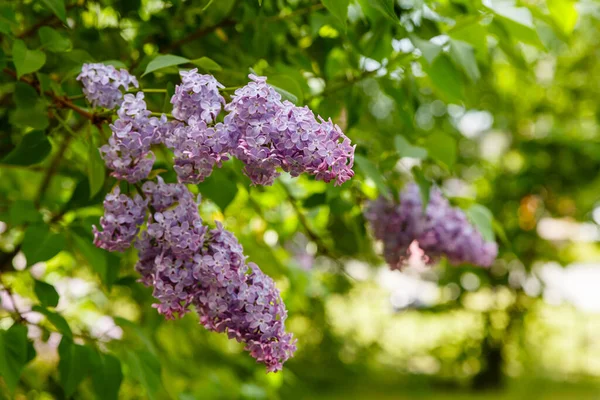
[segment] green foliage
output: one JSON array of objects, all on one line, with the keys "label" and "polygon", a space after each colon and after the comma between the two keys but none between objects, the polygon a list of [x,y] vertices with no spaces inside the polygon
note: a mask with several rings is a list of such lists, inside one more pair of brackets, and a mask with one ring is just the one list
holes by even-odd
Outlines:
[{"label": "green foliage", "polygon": [[55,256],[64,249],[66,242],[64,235],[60,233],[53,233],[48,225],[44,224],[39,224],[28,227],[25,234],[22,245],[22,250],[27,260],[27,265],[30,266],[41,261],[47,261]]},{"label": "green foliage", "polygon": [[41,51],[28,49],[24,41],[20,40],[15,40],[13,44],[12,51],[13,61],[16,68],[18,77],[37,71],[46,63],[46,55]]},{"label": "green foliage", "polygon": [[59,300],[59,296],[54,287],[54,286],[39,280],[35,280],[34,291],[40,302],[43,307],[56,307]]},{"label": "green foliage", "polygon": [[[348,382],[386,388],[390,383],[484,387],[494,371],[560,376],[557,354],[527,350],[544,341],[539,316],[548,310],[530,289],[540,277],[529,270],[544,263],[595,263],[600,257],[597,242],[544,238],[542,220],[593,230],[600,197],[597,95],[594,78],[600,72],[596,43],[600,33],[598,6],[591,2],[565,0],[525,1],[268,0],[73,2],[46,0],[37,2],[5,2],[0,5],[0,133],[0,285],[10,289],[19,309],[4,305],[0,310],[0,394],[16,397],[96,399],[295,398],[376,398],[379,393],[354,392]],[[336,122],[356,146],[355,177],[340,187],[284,173],[272,187],[251,187],[238,161],[229,161],[191,191],[203,195],[200,211],[205,222],[220,221],[239,238],[249,258],[275,279],[290,313],[286,325],[299,339],[297,356],[274,376],[241,355],[241,346],[221,335],[207,333],[194,315],[167,322],[153,308],[152,290],[137,282],[135,247],[122,253],[109,253],[93,245],[92,225],[98,226],[104,197],[118,183],[106,169],[98,148],[107,142],[115,113],[86,103],[77,76],[84,61],[111,64],[137,76],[151,112],[169,114],[179,69],[198,68],[223,83],[225,100],[248,81],[248,73],[263,74],[283,98]],[[396,199],[404,184],[415,181],[426,206],[432,185],[441,187],[488,241],[498,239],[500,260],[489,270],[449,266],[443,258],[425,278],[438,285],[440,301],[434,305],[415,302],[392,312],[409,291],[392,289],[380,282],[382,258],[363,213],[368,201],[381,195]],[[152,175],[175,183],[171,151],[152,148],[157,159]],[[592,361],[568,363],[568,379],[598,374],[585,367]],[[475,275],[479,286],[471,292],[463,283]],[[59,334],[58,357],[40,351],[56,345]],[[136,194],[134,185],[120,184],[122,193]],[[527,290],[513,282],[526,273]]]},{"label": "green foliage", "polygon": [[27,337],[27,329],[24,325],[14,324],[8,330],[0,332],[0,373],[10,393],[14,392],[25,365],[35,357],[35,351],[31,343]]}]

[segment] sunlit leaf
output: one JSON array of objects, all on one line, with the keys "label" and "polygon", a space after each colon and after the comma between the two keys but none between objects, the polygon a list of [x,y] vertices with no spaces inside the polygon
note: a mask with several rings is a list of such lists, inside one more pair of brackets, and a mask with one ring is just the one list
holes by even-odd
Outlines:
[{"label": "sunlit leaf", "polygon": [[483,206],[479,204],[473,204],[466,210],[466,214],[470,220],[475,226],[482,235],[486,241],[493,241],[495,240],[493,224],[493,216],[490,210]]},{"label": "sunlit leaf", "polygon": [[423,159],[427,157],[428,154],[427,149],[418,146],[414,146],[409,142],[401,135],[396,135],[394,138],[394,143],[397,151],[400,157],[407,157],[419,159]]},{"label": "sunlit leaf", "polygon": [[66,242],[64,235],[60,233],[52,233],[47,224],[42,224],[29,227],[28,228],[23,240],[21,249],[27,260],[27,265],[30,266],[41,261],[47,261],[55,256],[64,249]]},{"label": "sunlit leaf", "polygon": [[327,9],[342,25],[346,30],[347,24],[348,6],[350,1],[348,0],[321,0],[322,3]]},{"label": "sunlit leaf", "polygon": [[383,177],[376,167],[371,161],[364,157],[360,155],[355,155],[355,161],[358,167],[366,177],[370,178],[374,183],[378,190],[381,195],[388,197],[390,196],[390,191]]},{"label": "sunlit leaf", "polygon": [[187,63],[191,61],[188,59],[183,57],[172,55],[159,55],[152,60],[147,66],[145,71],[142,76],[144,76],[152,72],[165,68]]},{"label": "sunlit leaf", "polygon": [[440,133],[435,133],[429,136],[426,141],[426,146],[429,152],[430,156],[439,161],[449,168],[452,168],[456,161],[457,155],[457,144],[455,139],[451,136],[447,134],[439,132]]},{"label": "sunlit leaf", "polygon": [[477,81],[481,76],[475,56],[473,47],[466,43],[459,40],[450,40],[450,55],[455,64],[459,65],[463,70],[472,82]]}]

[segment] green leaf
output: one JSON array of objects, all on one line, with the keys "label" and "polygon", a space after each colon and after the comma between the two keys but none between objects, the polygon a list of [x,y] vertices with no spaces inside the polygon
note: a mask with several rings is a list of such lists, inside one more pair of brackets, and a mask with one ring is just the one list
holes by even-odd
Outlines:
[{"label": "green leaf", "polygon": [[120,258],[113,254],[107,252],[94,246],[92,235],[82,229],[77,228],[73,228],[72,233],[73,241],[79,254],[85,258],[109,289],[111,288],[118,276],[120,268]]},{"label": "green leaf", "polygon": [[530,10],[524,7],[516,7],[510,3],[502,2],[494,2],[490,8],[495,12],[495,19],[501,22],[512,38],[518,41],[535,46],[541,49],[545,49],[535,28]]},{"label": "green leaf", "polygon": [[43,307],[56,307],[59,301],[59,296],[55,288],[51,285],[42,281],[35,280],[34,287],[34,291],[36,295],[40,301]]},{"label": "green leaf", "polygon": [[31,347],[27,337],[27,329],[24,325],[18,324],[13,324],[8,330],[0,333],[0,376],[2,376],[7,387],[10,393],[14,392],[19,381],[22,372],[25,366],[33,357],[30,357]]},{"label": "green leaf", "polygon": [[456,25],[446,33],[452,38],[460,40],[469,43],[474,47],[477,56],[481,58],[482,61],[486,61],[488,52],[487,35],[488,33],[486,28],[480,23],[482,18],[481,16],[472,16],[467,18],[457,19]]},{"label": "green leaf", "polygon": [[434,85],[449,101],[461,102],[464,96],[463,89],[463,84],[461,75],[446,55],[442,55],[437,58],[431,66],[424,65],[424,69]]},{"label": "green leaf", "polygon": [[21,249],[27,260],[27,266],[30,266],[38,262],[50,260],[65,248],[66,242],[64,235],[50,232],[48,225],[44,224],[28,227],[23,240]]},{"label": "green leaf", "polygon": [[268,77],[268,84],[274,88],[282,96],[282,100],[287,100],[297,105],[302,104],[304,99],[302,89],[298,82],[292,78],[284,75],[274,75]]},{"label": "green leaf", "polygon": [[51,151],[52,147],[45,134],[43,131],[34,131],[24,136],[20,143],[8,154],[2,159],[2,163],[14,165],[29,165],[36,164],[44,160]]},{"label": "green leaf", "polygon": [[182,64],[188,63],[191,61],[188,59],[183,57],[171,55],[159,55],[150,62],[147,66],[145,71],[142,76],[144,76],[151,72],[165,68]]},{"label": "green leaf", "polygon": [[34,108],[18,108],[10,115],[10,122],[14,125],[33,128],[37,130],[43,130],[47,128],[49,124],[49,121],[47,113],[47,109],[42,103],[38,103]]},{"label": "green leaf", "polygon": [[32,307],[32,311],[38,312],[44,315],[52,325],[54,325],[58,331],[64,335],[64,336],[70,339],[74,338],[72,332],[66,320],[59,314],[55,312],[51,311],[46,308],[36,305]]},{"label": "green leaf", "polygon": [[418,146],[414,146],[407,141],[404,137],[400,135],[396,135],[394,139],[395,146],[398,153],[401,157],[407,157],[419,159],[424,159],[427,157],[428,153],[426,149]]},{"label": "green leaf", "polygon": [[12,203],[9,209],[9,222],[14,225],[21,225],[27,223],[34,223],[42,221],[42,216],[35,206],[33,202],[28,200],[17,200]]},{"label": "green leaf", "polygon": [[87,172],[90,190],[89,198],[93,198],[103,187],[106,175],[105,164],[102,159],[98,148],[94,142],[93,137],[88,142]]},{"label": "green leaf", "polygon": [[431,157],[439,161],[449,168],[452,168],[456,161],[457,155],[457,144],[455,139],[449,135],[441,132],[439,133],[435,133],[429,136],[426,141],[426,146]]},{"label": "green leaf", "polygon": [[59,18],[62,22],[66,23],[66,11],[65,4],[64,0],[42,0],[43,3]]},{"label": "green leaf", "polygon": [[321,0],[322,3],[326,8],[342,25],[345,31],[347,27],[347,20],[348,12],[349,0]]},{"label": "green leaf", "polygon": [[26,74],[34,72],[40,69],[46,63],[46,56],[42,51],[36,50],[29,50],[22,40],[15,40],[13,44],[12,51],[13,62],[14,62],[17,72],[18,78]]},{"label": "green leaf", "polygon": [[303,201],[303,206],[306,208],[313,208],[322,205],[326,203],[327,197],[325,192],[321,192],[323,193],[315,193]]},{"label": "green leaf", "polygon": [[198,187],[201,193],[209,199],[218,205],[220,209],[224,212],[229,204],[233,201],[237,194],[238,188],[234,174],[227,168],[222,168],[218,169],[215,169],[211,175],[203,182]]},{"label": "green leaf", "polygon": [[221,71],[222,67],[217,63],[213,60],[207,57],[200,57],[202,58],[194,59],[189,62],[207,71]]},{"label": "green leaf", "polygon": [[58,367],[60,382],[67,398],[71,397],[75,392],[78,386],[88,374],[89,370],[89,363],[91,356],[91,349],[82,345],[74,344],[70,338],[63,337],[58,348],[60,359]]},{"label": "green leaf", "polygon": [[37,92],[32,86],[22,82],[15,82],[14,100],[16,105],[19,108],[27,109],[35,107],[36,104],[39,99],[39,96]]},{"label": "green leaf", "polygon": [[394,0],[370,0],[369,4],[381,12],[387,17],[393,21],[398,22],[398,17],[394,10]]},{"label": "green leaf", "polygon": [[578,20],[578,13],[576,7],[576,0],[548,0],[547,4],[550,14],[558,26],[562,29],[565,34],[571,34]]},{"label": "green leaf", "polygon": [[475,56],[473,47],[465,42],[451,39],[450,42],[450,56],[455,63],[460,66],[472,82],[479,80],[481,76]]},{"label": "green leaf", "polygon": [[161,386],[161,369],[159,360],[150,352],[136,352],[128,350],[127,353],[128,357],[127,357],[131,372],[146,390],[147,396],[152,400],[156,399]]},{"label": "green leaf", "polygon": [[128,68],[126,64],[123,62],[119,60],[108,60],[100,62],[105,65],[111,65],[118,69],[122,69],[120,68],[126,69]]},{"label": "green leaf", "polygon": [[64,52],[71,50],[72,46],[71,41],[67,38],[62,36],[59,32],[54,29],[47,26],[44,26],[39,29],[39,34],[42,45],[42,47],[51,52],[59,53]]},{"label": "green leaf", "polygon": [[470,221],[472,222],[482,235],[486,241],[493,241],[495,240],[493,224],[493,216],[490,210],[484,206],[479,204],[473,204],[466,210],[466,214]]},{"label": "green leaf", "polygon": [[360,155],[355,155],[355,161],[358,167],[366,177],[370,178],[375,184],[380,194],[386,197],[390,197],[390,191],[383,177],[378,170],[375,165],[371,163],[371,161],[364,157]]},{"label": "green leaf", "polygon": [[422,202],[422,211],[425,215],[430,198],[430,193],[432,185],[430,181],[426,179],[421,169],[415,166],[412,170],[415,181],[419,188]]},{"label": "green leaf", "polygon": [[117,358],[110,354],[101,354],[96,353],[93,358],[93,362],[91,371],[93,387],[98,400],[118,400],[119,391],[123,378],[121,363]]},{"label": "green leaf", "polygon": [[432,64],[437,57],[442,51],[442,47],[437,45],[433,43],[428,40],[424,40],[414,35],[410,35],[410,39],[414,46],[420,50],[423,56],[429,64]]}]

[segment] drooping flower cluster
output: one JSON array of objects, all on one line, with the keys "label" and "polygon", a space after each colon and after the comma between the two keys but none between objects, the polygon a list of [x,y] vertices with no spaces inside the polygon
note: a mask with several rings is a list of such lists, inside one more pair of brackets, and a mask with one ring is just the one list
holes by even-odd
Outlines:
[{"label": "drooping flower cluster", "polygon": [[99,106],[112,109],[118,105],[123,97],[120,87],[127,91],[131,85],[137,88],[140,86],[136,78],[123,69],[118,70],[113,66],[107,65],[100,63],[93,63],[91,64],[84,64],[81,72],[76,79],[81,81],[83,85],[83,91],[87,100],[95,106]]},{"label": "drooping flower cluster", "polygon": [[97,247],[110,251],[123,251],[129,248],[139,231],[139,226],[143,224],[145,218],[147,202],[141,196],[137,195],[132,199],[126,195],[120,193],[118,185],[112,192],[106,195],[104,202],[104,215],[100,220],[100,225],[104,231],[100,231],[93,225],[94,243]]},{"label": "drooping flower cluster", "polygon": [[101,154],[108,168],[114,171],[110,174],[118,179],[126,180],[131,183],[135,183],[147,177],[151,170],[155,160],[155,156],[150,149],[151,145],[160,142],[172,125],[164,115],[159,119],[155,117],[150,117],[151,112],[147,110],[143,92],[139,92],[135,95],[126,94],[117,114],[119,118],[111,126],[112,134],[107,144],[100,148]]},{"label": "drooping flower cluster", "polygon": [[450,263],[455,265],[465,263],[469,263],[480,266],[490,266],[496,258],[498,249],[496,242],[487,242],[480,233],[469,221],[463,211],[458,208],[452,207],[437,188],[431,188],[430,199],[424,214],[422,210],[422,202],[418,186],[410,183],[400,194],[400,203],[396,204],[392,201],[381,197],[370,204],[365,212],[365,216],[371,224],[375,237],[383,242],[385,259],[392,268],[401,268],[403,264],[411,254],[410,246],[415,240],[424,252],[427,262],[431,263],[445,255]]},{"label": "drooping flower cluster", "polygon": [[225,118],[225,123],[237,142],[237,146],[233,151],[234,155],[246,164],[245,171],[254,184],[271,185],[278,175],[277,168],[280,167],[295,176],[305,172],[312,174],[318,179],[328,182],[334,179],[336,184],[342,184],[353,176],[352,168],[354,153],[354,147],[350,145],[350,141],[332,121],[318,122],[308,107],[300,108],[287,101],[282,102],[279,93],[266,83],[266,78],[249,75],[252,82],[236,91],[231,101],[225,108],[229,113]]},{"label": "drooping flower cluster", "polygon": [[189,311],[190,306],[194,306],[199,314],[201,323],[208,329],[227,333],[229,337],[245,344],[245,348],[259,362],[264,363],[269,371],[278,371],[295,350],[295,341],[291,334],[285,332],[284,324],[287,312],[273,280],[267,276],[253,263],[246,264],[242,247],[232,233],[227,231],[217,221],[217,228],[208,232],[198,213],[197,203],[187,188],[181,184],[167,184],[159,177],[157,182],[146,181],[142,188],[151,208],[146,229],[135,244],[140,256],[135,268],[142,275],[141,282],[153,287],[153,295],[159,301],[154,307],[169,320],[180,317]]},{"label": "drooping flower cluster", "polygon": [[[197,70],[184,71],[171,99],[174,120],[169,121],[165,115],[155,118],[147,108],[143,93],[121,95],[120,88],[138,87],[138,81],[125,72],[95,64],[87,64],[78,78],[83,82],[85,95],[93,104],[111,107],[120,104],[117,120],[111,125],[112,135],[107,144],[100,148],[103,159],[115,178],[134,184],[147,179],[156,160],[150,146],[163,144],[174,152],[174,170],[180,183],[167,185],[159,176],[157,182],[147,181],[141,186],[144,198],[137,196],[133,199],[119,193],[118,188],[105,199],[105,216],[101,219],[102,233],[94,227],[95,245],[110,251],[123,251],[134,243],[140,255],[136,268],[146,286],[152,286],[158,312],[168,319],[182,317],[193,305],[199,314],[201,323],[208,329],[225,333],[245,345],[246,350],[259,362],[264,363],[269,371],[277,371],[295,351],[295,340],[284,328],[287,312],[273,280],[264,274],[256,264],[246,262],[242,247],[233,234],[217,222],[217,228],[208,231],[198,213],[198,203],[184,183],[200,183],[210,175],[214,168],[233,155],[245,163],[245,172],[254,184],[271,185],[280,168],[294,176],[307,172],[319,180],[341,184],[353,176],[354,148],[338,126],[315,116],[308,107],[298,107],[285,100],[261,77],[250,75],[251,82],[237,90],[228,105],[218,91],[224,87],[213,76],[197,74]],[[147,228],[138,235],[148,210]],[[222,109],[229,113],[218,123]]]},{"label": "drooping flower cluster", "polygon": [[266,364],[268,372],[282,369],[282,363],[291,357],[296,349],[295,341],[291,334],[285,332],[284,324],[287,317],[287,311],[273,280],[262,272],[255,263],[246,264],[242,247],[232,233],[225,230],[217,221],[217,228],[210,231],[207,241],[207,250],[202,254],[195,257],[200,285],[200,289],[195,299],[195,304],[201,317],[201,321],[206,328],[219,332],[227,332],[229,337],[245,344],[245,348],[257,361]]}]

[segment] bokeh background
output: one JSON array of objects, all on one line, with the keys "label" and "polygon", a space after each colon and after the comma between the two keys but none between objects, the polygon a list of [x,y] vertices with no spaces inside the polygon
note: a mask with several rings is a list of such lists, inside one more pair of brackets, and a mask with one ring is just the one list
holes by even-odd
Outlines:
[{"label": "bokeh background", "polygon": [[[598,102],[600,95],[600,5],[597,1],[361,0],[173,0],[7,1],[0,5],[0,169],[1,331],[14,325],[19,310],[36,354],[24,367],[13,394],[0,378],[0,397],[24,399],[110,398],[97,388],[122,378],[118,399],[600,399],[600,142]],[[194,190],[204,195],[201,211],[205,221],[220,220],[239,237],[249,258],[275,279],[289,311],[288,328],[298,339],[298,351],[280,373],[268,374],[226,336],[205,331],[193,313],[178,321],[165,321],[152,307],[151,290],[136,282],[135,251],[114,255],[92,247],[91,227],[102,214],[101,200],[113,184],[95,150],[110,133],[106,125],[95,128],[36,89],[71,97],[78,107],[88,109],[75,78],[84,62],[109,62],[138,76],[143,87],[172,89],[178,82],[178,68],[198,67],[229,87],[244,85],[251,70],[264,75],[293,101],[337,122],[357,146],[356,178],[340,187],[283,174],[272,187],[251,187],[238,162],[228,162]],[[412,258],[403,271],[389,271],[362,215],[365,203],[384,190],[396,191],[412,179],[439,185],[454,204],[466,208],[478,203],[491,211],[490,225],[500,246],[499,258],[490,269],[448,265],[444,260],[432,267]],[[59,367],[59,344],[67,328],[76,342],[95,354],[111,353],[116,361],[100,378],[92,356],[71,354],[71,373]],[[44,63],[16,83],[14,42],[21,39],[29,50],[44,53]],[[188,60],[141,76],[158,54],[182,56]],[[169,112],[168,93],[147,94],[150,110]],[[167,153],[158,154],[157,167],[167,180],[175,180]],[[6,377],[9,342],[5,333],[0,341],[0,368]],[[60,298],[55,308],[38,307],[52,290],[37,281],[53,286]],[[31,131],[44,132],[33,144],[22,140]],[[72,395],[65,393],[65,376],[71,376]]]}]

